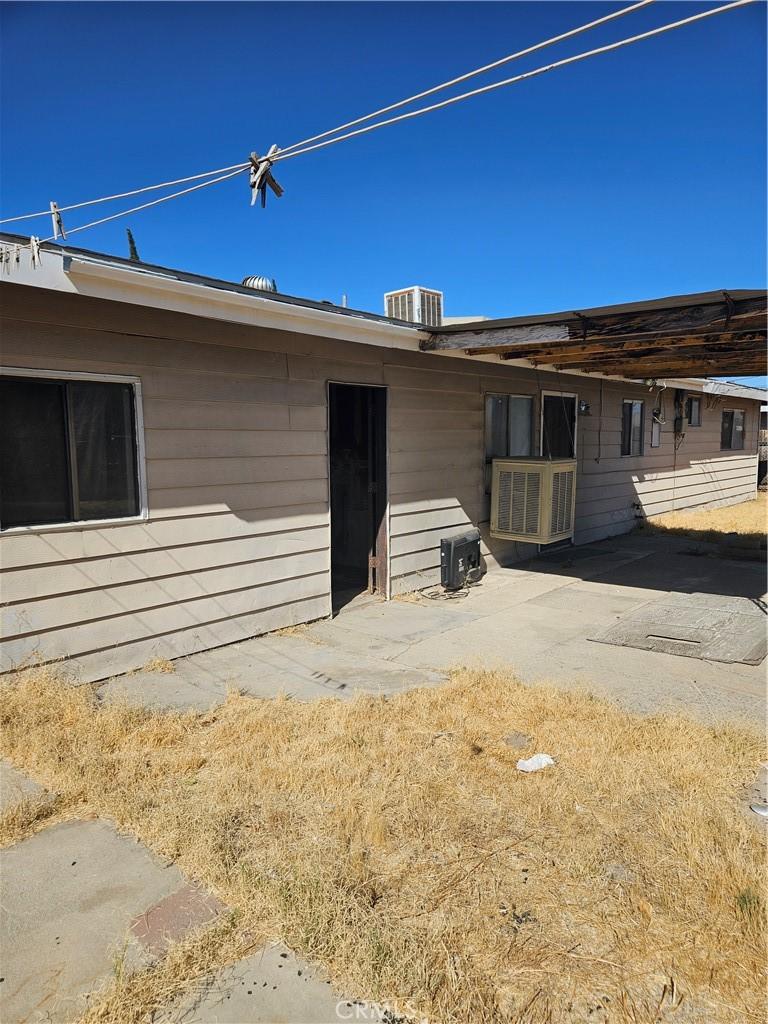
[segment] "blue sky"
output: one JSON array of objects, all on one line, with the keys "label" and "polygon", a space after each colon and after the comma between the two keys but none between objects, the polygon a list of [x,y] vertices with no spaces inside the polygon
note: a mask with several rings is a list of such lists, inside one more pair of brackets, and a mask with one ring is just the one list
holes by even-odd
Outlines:
[{"label": "blue sky", "polygon": [[[126,255],[125,222],[131,226],[143,260],[236,280],[253,273],[274,276],[284,292],[337,302],[345,292],[352,306],[381,311],[383,291],[417,282],[446,292],[446,313],[511,316],[720,288],[763,287],[766,273],[765,134],[765,4],[757,3],[489,95],[286,162],[275,169],[286,196],[251,210],[245,177],[72,237],[72,244]],[[347,3],[5,4],[2,14],[2,216],[103,195],[236,162],[275,143],[283,146],[618,8],[617,3]],[[661,2],[497,72],[502,77],[718,5]],[[69,227],[94,217],[87,209],[66,216]]]}]

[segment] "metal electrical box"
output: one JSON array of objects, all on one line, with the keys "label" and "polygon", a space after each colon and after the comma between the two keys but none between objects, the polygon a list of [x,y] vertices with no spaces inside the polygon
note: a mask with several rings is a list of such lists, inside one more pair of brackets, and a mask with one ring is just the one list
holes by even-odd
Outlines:
[{"label": "metal electrical box", "polygon": [[480,550],[480,532],[476,528],[455,536],[441,539],[441,585],[448,590],[459,590],[469,582],[476,582],[481,573]]}]

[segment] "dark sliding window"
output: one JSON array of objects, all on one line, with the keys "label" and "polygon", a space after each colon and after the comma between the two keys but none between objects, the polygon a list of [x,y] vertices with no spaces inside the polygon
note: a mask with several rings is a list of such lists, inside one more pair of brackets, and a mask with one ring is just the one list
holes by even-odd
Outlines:
[{"label": "dark sliding window", "polygon": [[624,399],[622,407],[621,456],[643,455],[644,413],[644,401]]},{"label": "dark sliding window", "polygon": [[136,446],[136,431],[133,388],[131,384],[13,377],[0,378],[0,528],[130,517],[140,513]]},{"label": "dark sliding window", "polygon": [[721,450],[744,450],[744,435],[745,415],[744,410],[724,410],[722,414],[721,427]]}]

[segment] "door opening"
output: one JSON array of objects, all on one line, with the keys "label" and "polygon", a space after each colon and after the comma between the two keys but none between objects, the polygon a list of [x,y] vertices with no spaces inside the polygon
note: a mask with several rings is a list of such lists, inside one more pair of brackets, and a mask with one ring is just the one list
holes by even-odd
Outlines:
[{"label": "door opening", "polygon": [[542,392],[541,401],[541,455],[546,458],[575,458],[576,450],[577,410],[577,395],[570,393],[560,393]]},{"label": "door opening", "polygon": [[333,613],[364,592],[386,594],[387,569],[386,490],[386,389],[382,387],[328,383],[329,420],[329,459],[331,538],[331,584]]},{"label": "door opening", "polygon": [[[573,393],[551,392],[541,392],[541,417],[540,448],[542,456],[549,459],[568,458],[575,458],[577,446],[577,395]],[[554,543],[538,546],[539,552],[552,552],[572,547],[576,541],[573,536]]]}]

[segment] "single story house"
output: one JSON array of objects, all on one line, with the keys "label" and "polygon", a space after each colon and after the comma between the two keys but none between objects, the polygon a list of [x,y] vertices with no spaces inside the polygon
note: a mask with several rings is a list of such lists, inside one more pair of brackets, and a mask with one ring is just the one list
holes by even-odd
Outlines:
[{"label": "single story house", "polygon": [[[715,293],[539,318],[443,324],[429,327],[59,245],[43,245],[41,265],[32,269],[25,252],[2,278],[2,367],[0,413],[0,548],[2,616],[1,672],[40,660],[70,659],[84,680],[139,668],[154,656],[176,657],[329,615],[349,594],[369,588],[387,598],[440,582],[440,539],[478,524],[489,571],[532,555],[538,548],[489,535],[491,461],[505,455],[576,459],[575,544],[632,530],[639,518],[673,509],[739,502],[755,494],[760,401],[765,393],[689,374],[672,377],[655,350],[638,347],[637,337],[674,344],[698,333],[732,353],[755,352],[754,339],[764,333],[765,292]],[[667,326],[644,331],[643,318],[661,321]],[[587,353],[596,360],[597,370],[578,362]],[[11,246],[24,239],[2,235],[0,243]],[[630,359],[648,360],[643,373]]]}]

